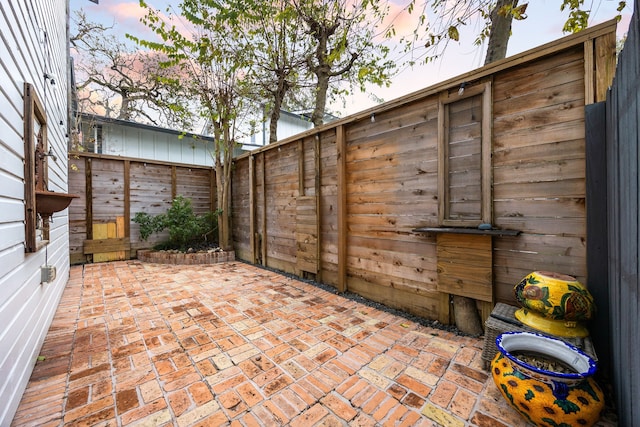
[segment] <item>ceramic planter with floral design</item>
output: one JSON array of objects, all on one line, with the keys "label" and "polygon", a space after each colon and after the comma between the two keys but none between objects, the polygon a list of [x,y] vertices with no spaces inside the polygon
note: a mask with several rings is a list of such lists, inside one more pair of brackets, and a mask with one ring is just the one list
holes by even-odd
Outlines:
[{"label": "ceramic planter with floral design", "polygon": [[597,422],[604,407],[604,394],[592,377],[596,371],[595,361],[579,349],[561,340],[535,333],[523,332],[506,332],[496,337],[496,345],[499,351],[490,365],[493,379],[505,399],[515,409],[528,421],[538,426],[591,426]]},{"label": "ceramic planter with floral design", "polygon": [[586,321],[592,318],[595,313],[595,305],[592,296],[586,288],[572,276],[550,272],[540,271],[531,273],[523,278],[514,288],[516,298],[522,307],[515,314],[516,318],[529,327],[561,337],[585,337],[589,335],[586,325]]}]

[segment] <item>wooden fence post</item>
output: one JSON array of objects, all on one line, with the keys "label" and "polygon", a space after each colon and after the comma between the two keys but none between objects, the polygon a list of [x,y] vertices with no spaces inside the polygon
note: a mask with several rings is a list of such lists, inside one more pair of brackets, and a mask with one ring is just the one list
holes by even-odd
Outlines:
[{"label": "wooden fence post", "polygon": [[249,228],[250,236],[251,258],[251,262],[255,265],[257,260],[256,235],[255,219],[256,214],[255,197],[256,199],[255,178],[255,157],[252,155],[249,156],[249,211],[250,223]]},{"label": "wooden fence post", "polygon": [[315,139],[314,155],[315,171],[315,179],[314,181],[316,198],[317,234],[317,251],[316,256],[318,268],[317,267],[316,279],[318,282],[322,282],[321,243],[321,194],[320,196],[321,188],[321,146],[319,134],[316,134]]},{"label": "wooden fence post", "polygon": [[338,246],[337,250],[338,254],[338,292],[344,292],[347,290],[346,269],[347,247],[347,205],[346,201],[347,197],[346,192],[346,139],[345,130],[343,125],[339,125],[336,129],[337,159],[337,171],[338,177],[337,184],[338,204],[337,208],[338,214],[337,228],[338,236]]},{"label": "wooden fence post", "polygon": [[261,231],[262,235],[260,243],[261,245],[261,251],[262,265],[267,267],[267,203],[266,180],[266,168],[265,151],[261,152],[262,168],[262,172],[260,176],[261,182],[261,187],[263,192],[261,224]]},{"label": "wooden fence post", "polygon": [[[130,238],[131,208],[131,195],[130,168],[130,160],[124,160],[124,169],[123,173],[124,177],[124,211],[123,236],[120,237]],[[127,250],[124,254],[125,259],[131,259],[131,251]]]}]

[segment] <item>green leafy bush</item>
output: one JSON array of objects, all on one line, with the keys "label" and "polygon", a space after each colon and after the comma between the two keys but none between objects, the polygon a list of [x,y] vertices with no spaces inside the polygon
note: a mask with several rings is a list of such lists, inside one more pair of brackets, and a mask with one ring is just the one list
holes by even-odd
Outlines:
[{"label": "green leafy bush", "polygon": [[166,213],[153,216],[143,212],[137,212],[132,221],[140,225],[140,235],[143,240],[147,240],[152,233],[156,233],[168,229],[169,233],[169,240],[157,246],[158,249],[172,249],[185,250],[190,247],[198,247],[207,244],[215,243],[217,238],[217,222],[218,212],[209,212],[203,215],[196,215],[193,211],[190,199],[179,196],[172,201],[172,206]]}]

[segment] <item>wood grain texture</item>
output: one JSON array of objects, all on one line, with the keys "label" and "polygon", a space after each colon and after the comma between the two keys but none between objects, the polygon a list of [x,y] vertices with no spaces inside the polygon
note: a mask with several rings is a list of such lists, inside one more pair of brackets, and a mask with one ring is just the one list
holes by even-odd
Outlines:
[{"label": "wood grain texture", "polygon": [[437,235],[437,270],[438,274],[437,291],[446,293],[463,296],[482,301],[493,302],[492,251],[492,238],[488,236],[467,235],[443,233]]},{"label": "wood grain texture", "polygon": [[314,196],[301,196],[296,199],[296,264],[296,269],[302,272],[306,272],[316,274],[318,271],[318,231],[317,198]]}]

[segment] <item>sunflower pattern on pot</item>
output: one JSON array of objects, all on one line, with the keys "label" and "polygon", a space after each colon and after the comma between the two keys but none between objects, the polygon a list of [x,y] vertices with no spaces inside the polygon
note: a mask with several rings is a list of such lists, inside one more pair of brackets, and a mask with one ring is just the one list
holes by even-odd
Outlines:
[{"label": "sunflower pattern on pot", "polygon": [[533,311],[549,319],[569,321],[585,321],[591,319],[595,313],[595,306],[593,298],[589,292],[581,283],[571,276],[550,272],[532,272],[521,280],[514,289],[516,298],[522,307]]},{"label": "sunflower pattern on pot", "polygon": [[[604,407],[604,394],[592,377],[595,372],[595,363],[585,354],[567,344],[566,352],[575,351],[576,358],[582,358],[589,361],[590,368],[586,372],[564,374],[534,367],[521,360],[500,344],[499,340],[508,335],[521,333],[505,333],[498,337],[496,344],[499,350],[491,364],[491,371],[493,379],[505,400],[529,422],[538,426],[552,427],[591,426],[597,422]],[[532,341],[541,340],[539,344],[542,352],[551,347],[550,342],[545,343],[544,340],[555,340],[549,337],[540,336]],[[535,334],[529,334],[528,341]],[[546,357],[553,357],[550,353]]]}]

